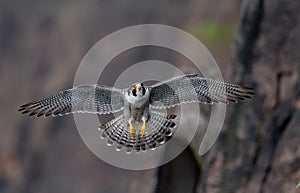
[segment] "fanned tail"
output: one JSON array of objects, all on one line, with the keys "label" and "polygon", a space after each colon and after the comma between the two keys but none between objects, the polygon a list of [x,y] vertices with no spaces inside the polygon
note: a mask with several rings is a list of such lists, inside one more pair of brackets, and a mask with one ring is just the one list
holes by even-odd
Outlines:
[{"label": "fanned tail", "polygon": [[139,128],[135,128],[135,138],[131,138],[129,130],[129,126],[123,115],[121,115],[110,121],[100,126],[99,129],[102,133],[100,138],[107,139],[107,145],[110,146],[115,145],[116,150],[119,151],[125,149],[127,153],[131,153],[134,149],[137,152],[144,151],[144,152],[150,149],[154,150],[157,147],[167,142],[173,135],[175,131],[176,125],[174,120],[177,116],[173,114],[170,114],[158,112],[151,112],[149,118],[146,123],[146,131],[144,136],[140,138],[139,132]]}]

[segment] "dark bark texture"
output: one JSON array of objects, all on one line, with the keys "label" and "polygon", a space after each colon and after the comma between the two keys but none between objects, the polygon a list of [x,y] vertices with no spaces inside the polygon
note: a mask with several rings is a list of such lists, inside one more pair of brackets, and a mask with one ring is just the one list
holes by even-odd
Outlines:
[{"label": "dark bark texture", "polygon": [[243,2],[240,15],[239,28],[235,37],[234,45],[233,62],[230,69],[231,77],[234,81],[253,86],[256,92],[254,99],[248,103],[244,103],[230,108],[222,134],[215,145],[205,158],[198,183],[197,192],[202,193],[207,192],[211,193],[215,192],[230,193],[236,192],[245,193],[279,193],[296,192],[296,186],[300,178],[300,149],[299,145],[300,133],[300,76],[299,72],[300,66],[300,56],[299,52],[300,46],[300,2],[292,0],[248,0]]}]

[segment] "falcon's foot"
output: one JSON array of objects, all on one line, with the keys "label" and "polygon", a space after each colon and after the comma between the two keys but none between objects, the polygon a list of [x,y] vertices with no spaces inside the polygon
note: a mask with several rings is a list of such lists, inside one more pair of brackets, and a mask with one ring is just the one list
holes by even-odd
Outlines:
[{"label": "falcon's foot", "polygon": [[146,122],[144,119],[143,122],[141,129],[140,127],[140,137],[143,138],[145,134],[146,126]]},{"label": "falcon's foot", "polygon": [[133,123],[129,123],[130,128],[130,132],[129,130],[131,138],[134,138],[135,136],[135,130],[132,124]]}]

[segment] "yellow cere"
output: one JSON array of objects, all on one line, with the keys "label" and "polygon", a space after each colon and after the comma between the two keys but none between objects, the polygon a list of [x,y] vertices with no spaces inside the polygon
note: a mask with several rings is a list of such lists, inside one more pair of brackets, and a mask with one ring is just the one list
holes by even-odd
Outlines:
[{"label": "yellow cere", "polygon": [[135,90],[138,91],[139,87],[139,85],[137,83],[135,86]]}]

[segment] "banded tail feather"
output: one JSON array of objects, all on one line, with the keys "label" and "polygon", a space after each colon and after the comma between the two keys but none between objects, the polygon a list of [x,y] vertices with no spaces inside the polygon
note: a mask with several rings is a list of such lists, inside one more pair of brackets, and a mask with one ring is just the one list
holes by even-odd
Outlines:
[{"label": "banded tail feather", "polygon": [[131,138],[129,130],[129,125],[125,119],[123,115],[121,115],[110,121],[100,126],[99,129],[102,132],[101,137],[103,139],[107,138],[107,145],[111,146],[115,144],[116,151],[121,151],[123,148],[127,153],[131,153],[134,149],[138,154],[141,151],[145,152],[150,149],[154,150],[159,146],[165,143],[170,139],[171,139],[175,131],[176,125],[174,121],[177,116],[173,114],[170,114],[158,112],[151,112],[149,118],[146,123],[146,131],[144,136],[140,138],[139,131],[140,126],[135,128],[135,138]]}]

